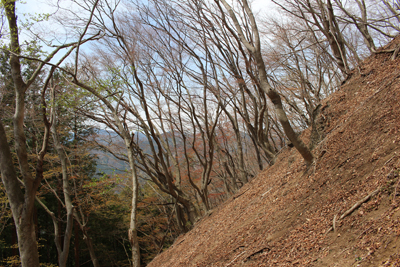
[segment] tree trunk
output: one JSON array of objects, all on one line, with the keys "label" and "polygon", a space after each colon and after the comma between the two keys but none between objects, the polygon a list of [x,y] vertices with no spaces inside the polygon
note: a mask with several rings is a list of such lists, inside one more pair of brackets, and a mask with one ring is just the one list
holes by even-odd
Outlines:
[{"label": "tree trunk", "polygon": [[17,237],[16,226],[13,218],[12,220],[13,224],[12,228],[11,239],[11,245],[13,246],[12,249],[11,256],[17,256],[18,254],[18,248],[17,246],[18,242]]},{"label": "tree trunk", "polygon": [[178,203],[176,206],[175,204],[175,215],[179,229],[180,229],[181,233],[186,233],[188,230],[186,226],[186,220],[182,209]]},{"label": "tree trunk", "polygon": [[128,151],[129,164],[131,169],[132,189],[133,193],[132,194],[130,225],[128,232],[129,241],[130,241],[132,249],[132,263],[133,267],[140,267],[140,252],[137,234],[137,215],[138,193],[138,181],[134,159],[134,155],[132,150],[129,145],[129,147],[127,147]]},{"label": "tree trunk", "polygon": [[[242,2],[245,12],[249,19],[251,26],[251,30],[254,36],[254,40],[251,43],[246,39],[240,24],[231,6],[224,0],[220,0],[226,8],[234,24],[239,37],[241,41],[248,50],[254,57],[257,64],[258,74],[260,82],[260,86],[270,99],[274,105],[275,111],[287,137],[293,144],[302,156],[308,165],[312,163],[313,159],[313,156],[311,152],[305,145],[295,132],[290,124],[282,105],[281,97],[276,90],[272,88],[268,81],[265,65],[261,53],[259,33],[254,15],[249,7],[247,0],[242,0]],[[219,0],[214,0],[218,2]]]},{"label": "tree trunk", "polygon": [[26,216],[22,216],[17,219],[14,215],[14,220],[19,220],[19,223],[17,223],[17,228],[18,244],[19,248],[22,267],[33,267],[39,266],[39,259],[38,250],[35,232],[35,226],[33,222],[33,218],[22,218]]},{"label": "tree trunk", "polygon": [[92,263],[94,267],[100,267],[99,261],[98,260],[95,254],[95,253],[92,240],[88,235],[86,231],[81,227],[81,229],[83,233],[83,238],[88,248]]},{"label": "tree trunk", "polygon": [[80,245],[79,228],[79,224],[75,221],[74,229],[75,233],[74,238],[75,244],[74,248],[75,252],[75,267],[80,267],[80,263],[79,261],[80,257],[79,253],[80,249],[79,243]]},{"label": "tree trunk", "polygon": [[89,251],[90,256],[93,266],[94,267],[100,267],[99,261],[98,260],[96,256],[92,241],[88,234],[84,224],[80,221],[80,218],[76,210],[77,209],[73,209],[73,216],[81,231],[83,236],[83,239],[85,242]]},{"label": "tree trunk", "polygon": [[311,152],[295,132],[290,124],[282,105],[281,99],[278,93],[274,90],[271,87],[268,91],[268,95],[275,107],[275,111],[285,133],[288,138],[293,144],[298,151],[302,156],[308,165],[312,163],[313,159],[313,156]]},{"label": "tree trunk", "polygon": [[[74,209],[70,195],[69,181],[69,177],[67,167],[67,157],[63,148],[60,141],[57,130],[57,120],[56,111],[52,112],[53,123],[51,127],[52,137],[53,135],[54,146],[56,150],[61,163],[62,171],[62,188],[67,216],[67,220],[66,224],[64,237],[63,239],[59,238],[58,240],[59,264],[60,267],[66,267],[69,253],[70,245],[70,241],[72,236],[73,224],[74,223],[73,216],[73,211]],[[54,109],[56,108],[54,98],[54,90],[53,92],[53,103]],[[61,228],[59,228],[59,234],[61,234]]]},{"label": "tree trunk", "polygon": [[39,259],[34,220],[33,218],[34,202],[36,190],[32,190],[33,182],[29,183],[25,185],[25,198],[21,190],[20,186],[14,166],[10,149],[6,137],[2,122],[0,121],[0,163],[1,177],[4,184],[11,208],[16,228],[18,240],[18,246],[19,248],[22,267],[39,267]]}]

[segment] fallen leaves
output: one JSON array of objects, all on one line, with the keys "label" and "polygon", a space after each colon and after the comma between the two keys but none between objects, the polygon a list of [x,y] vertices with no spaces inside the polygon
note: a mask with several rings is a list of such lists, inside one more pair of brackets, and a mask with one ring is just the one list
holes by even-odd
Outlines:
[{"label": "fallen leaves", "polygon": [[[213,211],[213,215],[203,218],[192,231],[186,234],[184,243],[179,243],[157,257],[149,266],[189,267],[194,266],[327,266],[400,266],[400,211],[398,205],[400,188],[399,171],[400,153],[399,131],[400,119],[400,66],[399,59],[381,64],[384,55],[368,58],[362,67],[364,73],[369,73],[363,76],[355,70],[352,76],[338,92],[325,101],[322,115],[328,123],[325,128],[325,138],[312,152],[319,156],[317,162],[308,169],[295,149],[282,151],[274,166],[267,169],[243,188],[241,192]],[[337,232],[327,232],[335,215]],[[302,136],[305,141],[311,132],[304,131]]]}]

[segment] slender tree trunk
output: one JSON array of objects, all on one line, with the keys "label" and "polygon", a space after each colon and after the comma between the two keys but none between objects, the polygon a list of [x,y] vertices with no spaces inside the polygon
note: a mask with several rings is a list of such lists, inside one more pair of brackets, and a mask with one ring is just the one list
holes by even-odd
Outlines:
[{"label": "slender tree trunk", "polygon": [[[70,241],[72,236],[73,224],[74,223],[73,216],[73,211],[74,209],[70,195],[69,177],[67,169],[67,157],[63,148],[60,141],[57,130],[57,126],[56,119],[57,119],[56,112],[53,112],[53,123],[51,127],[52,136],[53,136],[54,145],[61,163],[62,171],[62,190],[64,198],[65,206],[67,214],[67,219],[65,231],[63,239],[60,238],[58,246],[60,246],[59,255],[59,267],[66,267],[67,262],[70,248]],[[54,104],[54,96],[53,94],[53,106]],[[61,228],[58,229],[61,230]]]},{"label": "slender tree trunk", "polygon": [[269,97],[273,103],[275,108],[275,111],[285,133],[288,138],[293,144],[305,160],[307,164],[311,164],[313,160],[313,156],[311,152],[308,148],[302,141],[295,132],[290,124],[282,105],[281,99],[278,93],[274,90],[271,89],[267,91]]},{"label": "slender tree trunk", "polygon": [[75,244],[74,248],[75,252],[75,267],[80,267],[80,263],[79,261],[80,257],[79,253],[80,249],[80,245],[79,228],[79,224],[75,221],[74,229],[75,235],[74,233],[74,238]]},{"label": "slender tree trunk", "polygon": [[83,238],[88,248],[92,263],[94,267],[100,267],[100,265],[95,253],[95,251],[93,245],[92,239],[88,236],[87,232],[81,227],[81,228],[84,238]]},{"label": "slender tree trunk", "polygon": [[224,0],[214,0],[217,2],[221,1],[227,10],[235,26],[238,36],[243,44],[254,57],[257,64],[258,74],[260,82],[260,86],[270,99],[274,105],[275,111],[285,133],[288,138],[293,144],[302,156],[308,165],[312,163],[313,159],[313,156],[311,152],[294,131],[287,117],[282,104],[281,98],[277,91],[269,84],[265,67],[265,64],[262,58],[259,33],[254,16],[248,4],[247,0],[241,0],[246,14],[248,16],[250,23],[252,32],[254,36],[254,41],[251,43],[246,39],[240,24],[231,6]]},{"label": "slender tree trunk", "polygon": [[[239,163],[238,161],[239,167],[239,177],[240,181],[244,184],[248,182],[247,175],[245,169],[245,163],[244,159],[243,146],[241,134],[239,130],[240,129],[234,129],[235,132],[237,144],[237,148],[239,155],[238,154],[239,159]],[[237,121],[237,117],[236,119],[235,117],[236,121]],[[235,116],[236,117],[236,113]]]},{"label": "slender tree trunk", "polygon": [[[124,125],[120,119],[118,112],[110,102],[100,94],[93,88],[87,85],[80,82],[74,77],[73,83],[78,86],[90,92],[106,105],[109,110],[113,113],[113,117],[118,128],[121,136],[124,140],[127,151],[129,162],[132,180],[133,191],[132,202],[132,207],[131,214],[130,227],[128,231],[128,236],[132,247],[132,251],[133,265],[140,267],[140,252],[137,237],[137,223],[136,214],[137,210],[138,184],[135,162],[135,156],[133,152],[132,147],[134,141],[128,130],[124,126]],[[82,224],[80,223],[82,232],[85,234]]]},{"label": "slender tree trunk", "polygon": [[203,209],[205,213],[209,211],[210,209],[210,205],[208,195],[208,189],[209,188],[205,187],[201,190],[200,198],[201,197],[203,205]]},{"label": "slender tree trunk", "polygon": [[13,224],[12,228],[11,239],[12,251],[11,256],[17,256],[18,254],[18,249],[17,245],[18,245],[17,237],[16,226],[13,218],[12,220]]},{"label": "slender tree trunk", "polygon": [[[60,244],[60,248],[62,251],[63,247],[63,234],[61,229],[63,229],[62,210],[62,206],[59,200],[57,203],[57,217],[58,219],[56,220],[58,229],[56,234],[56,238],[59,240]],[[61,196],[62,194],[62,182],[59,178],[57,186],[57,195]],[[60,257],[60,255],[57,256]]]},{"label": "slender tree trunk", "polygon": [[133,191],[132,195],[130,225],[128,232],[128,236],[131,244],[132,250],[132,261],[133,267],[140,267],[140,252],[137,234],[137,215],[138,193],[138,181],[134,159],[134,155],[132,149],[128,146],[128,155],[130,167],[131,168],[132,190]]},{"label": "slender tree trunk", "polygon": [[93,266],[94,267],[100,267],[99,261],[98,260],[96,256],[92,241],[88,234],[84,224],[83,223],[80,219],[80,217],[77,212],[76,209],[73,209],[73,216],[79,227],[82,233],[84,242],[85,242],[89,251],[90,256]]}]

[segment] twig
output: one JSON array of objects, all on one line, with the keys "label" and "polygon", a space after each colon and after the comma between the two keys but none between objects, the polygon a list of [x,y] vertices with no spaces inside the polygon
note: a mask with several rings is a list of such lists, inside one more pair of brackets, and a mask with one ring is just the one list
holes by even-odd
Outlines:
[{"label": "twig", "polygon": [[395,200],[397,193],[397,187],[398,187],[400,183],[400,178],[397,184],[394,188],[394,191],[392,203],[396,204],[394,203],[396,203]]},{"label": "twig", "polygon": [[[394,186],[394,191],[392,203],[395,204],[395,200],[397,193],[397,187],[398,187],[400,183],[400,178],[399,180],[395,187]],[[400,160],[394,165],[396,166],[392,168],[386,175],[387,178],[391,172],[393,172],[394,169],[398,170],[398,167]],[[390,159],[391,160],[395,155]],[[396,152],[395,153],[397,156]]]},{"label": "twig", "polygon": [[365,230],[359,235],[358,235],[356,239],[360,238],[360,237],[370,229],[373,227],[371,226]]},{"label": "twig", "polygon": [[242,252],[235,257],[232,261],[225,266],[226,267],[230,266],[236,259],[246,252],[247,251],[244,251]]},{"label": "twig", "polygon": [[398,155],[396,154],[398,153],[394,152],[395,156],[394,154],[390,159],[386,161],[383,165],[385,165],[389,162],[396,156]]},{"label": "twig", "polygon": [[336,214],[333,219],[332,228],[333,226],[333,230],[336,234],[336,229],[337,231],[336,226],[337,214]]},{"label": "twig", "polygon": [[267,194],[274,188],[270,188],[270,189],[261,195],[261,197],[265,197],[263,196]]},{"label": "twig", "polygon": [[339,253],[339,255],[350,249],[350,247],[346,248]]}]

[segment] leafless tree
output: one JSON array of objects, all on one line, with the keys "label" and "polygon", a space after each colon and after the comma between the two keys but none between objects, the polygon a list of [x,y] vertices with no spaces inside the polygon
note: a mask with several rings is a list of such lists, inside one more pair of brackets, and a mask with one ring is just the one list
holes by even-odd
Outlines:
[{"label": "leafless tree", "polygon": [[344,75],[348,74],[349,68],[347,57],[346,46],[344,38],[333,6],[331,0],[295,0],[293,1],[289,0],[282,2],[273,0],[273,2],[292,15],[303,20],[307,29],[314,34],[315,42],[320,42],[321,38],[317,34],[318,32],[323,34],[323,35],[327,40],[331,49],[333,58]]},{"label": "leafless tree", "polygon": [[246,0],[240,1],[239,4],[243,11],[242,15],[247,19],[244,20],[248,22],[248,28],[239,22],[237,14],[227,2],[223,0],[220,1],[216,0],[215,2],[221,12],[222,19],[224,26],[229,27],[229,24],[225,13],[227,13],[232,21],[235,31],[231,31],[232,35],[237,35],[237,38],[241,41],[248,51],[254,58],[256,63],[260,85],[262,89],[273,103],[277,117],[286,135],[300,153],[308,165],[313,161],[313,156],[311,152],[295,132],[292,127],[283,108],[281,98],[279,94],[271,85],[267,75],[264,61],[261,50],[261,44],[259,31],[257,25],[257,23],[248,3]]},{"label": "leafless tree", "polygon": [[[299,131],[310,127],[316,135],[312,138],[311,142],[315,144],[321,138],[316,131],[315,121],[321,101],[336,90],[339,86],[342,78],[341,73],[335,68],[331,59],[325,52],[321,45],[315,42],[313,36],[307,31],[301,31],[301,22],[292,21],[288,23],[275,20],[269,20],[264,23],[265,32],[269,37],[269,42],[266,45],[265,52],[265,57],[269,59],[267,66],[271,73],[287,107],[288,113]],[[270,41],[273,45],[268,45]]]}]

